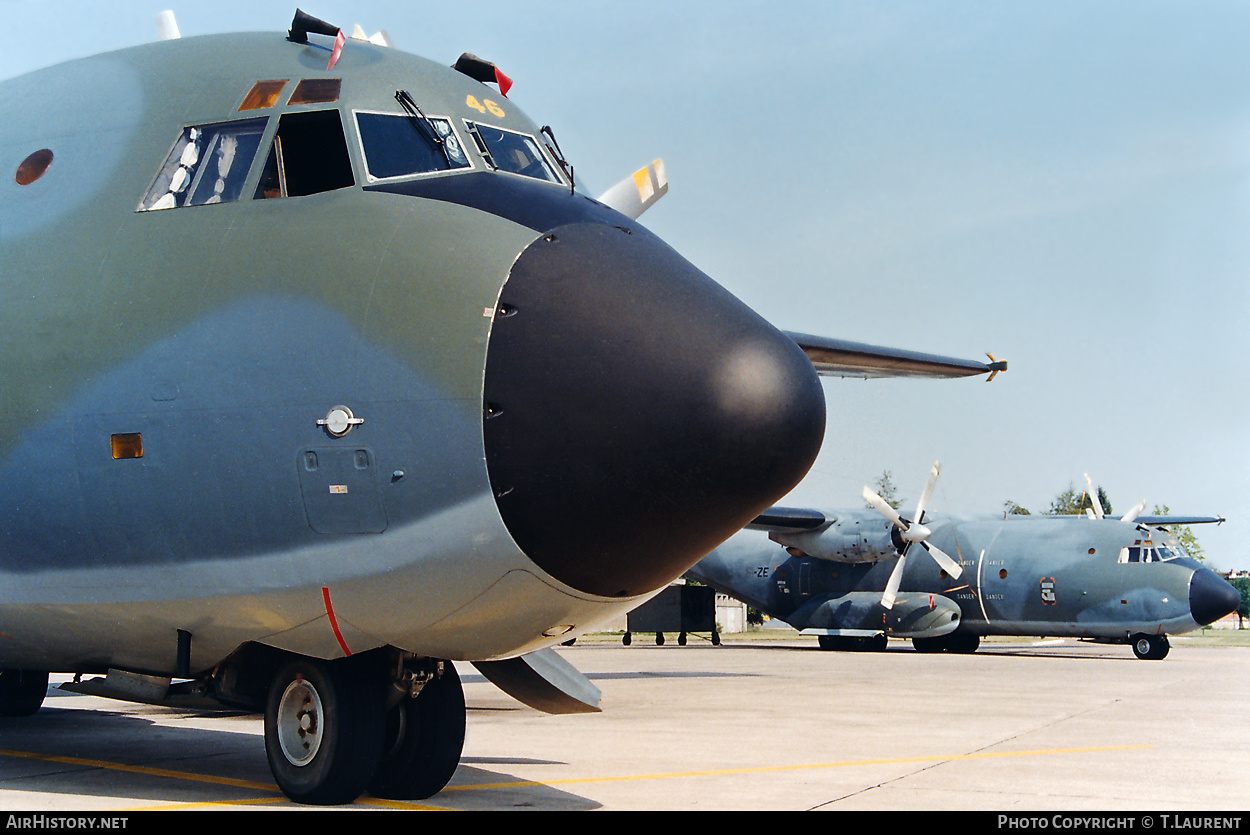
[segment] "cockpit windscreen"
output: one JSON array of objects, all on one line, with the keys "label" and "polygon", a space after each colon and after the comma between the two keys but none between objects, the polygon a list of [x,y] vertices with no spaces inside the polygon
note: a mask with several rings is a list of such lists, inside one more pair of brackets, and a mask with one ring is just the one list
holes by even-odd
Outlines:
[{"label": "cockpit windscreen", "polygon": [[554,183],[561,183],[560,179],[541,152],[537,141],[534,137],[478,123],[467,123],[482,155],[495,169]]},{"label": "cockpit windscreen", "polygon": [[436,172],[469,167],[470,163],[449,121],[441,118],[431,117],[426,120],[442,142],[436,143],[418,127],[411,116],[357,111],[355,115],[369,179],[381,179]]}]

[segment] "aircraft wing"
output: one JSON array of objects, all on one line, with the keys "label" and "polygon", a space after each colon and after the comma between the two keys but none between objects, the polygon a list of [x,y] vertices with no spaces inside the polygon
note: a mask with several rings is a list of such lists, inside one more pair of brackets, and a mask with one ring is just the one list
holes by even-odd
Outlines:
[{"label": "aircraft wing", "polygon": [[798,532],[817,528],[832,520],[820,511],[812,509],[774,506],[758,516],[744,527],[748,529],[775,532]]},{"label": "aircraft wing", "polygon": [[987,381],[1008,367],[1006,361],[996,361],[991,354],[989,363],[877,346],[825,337],[789,332],[785,334],[796,342],[809,358],[820,375],[862,378],[909,377],[950,378],[989,374]]},{"label": "aircraft wing", "polygon": [[1144,524],[1148,526],[1204,524],[1221,524],[1226,521],[1224,517],[1184,516],[1152,516],[1142,515],[1136,517],[1133,521],[1139,524]]}]

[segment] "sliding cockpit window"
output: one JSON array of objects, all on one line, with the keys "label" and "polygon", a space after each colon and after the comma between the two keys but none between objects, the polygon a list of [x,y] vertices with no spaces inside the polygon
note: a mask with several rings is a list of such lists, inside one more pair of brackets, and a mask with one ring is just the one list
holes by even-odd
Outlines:
[{"label": "sliding cockpit window", "polygon": [[469,161],[449,120],[438,117],[421,117],[388,113],[357,111],[355,117],[365,161],[368,179],[375,180],[439,172],[470,167]]},{"label": "sliding cockpit window", "polygon": [[483,157],[494,169],[559,184],[560,179],[542,153],[536,139],[532,136],[498,128],[488,125],[466,121],[466,125],[474,139]]},{"label": "sliding cockpit window", "polygon": [[253,160],[257,154],[267,119],[251,119],[219,124],[188,127],[183,131],[139,206],[137,211],[144,211],[237,201]]}]

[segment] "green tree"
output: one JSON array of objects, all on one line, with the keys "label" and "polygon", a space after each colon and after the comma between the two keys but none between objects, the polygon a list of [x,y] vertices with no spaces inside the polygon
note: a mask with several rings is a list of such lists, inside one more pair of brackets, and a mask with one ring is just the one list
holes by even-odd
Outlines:
[{"label": "green tree", "polygon": [[[1175,538],[1189,556],[1197,560],[1205,562],[1204,552],[1190,526],[1170,526],[1166,528]],[[1167,505],[1154,505],[1153,515],[1166,516],[1171,512]]]},{"label": "green tree", "polygon": [[[875,492],[889,505],[897,511],[899,508],[900,502],[897,493],[897,489],[892,480],[892,474],[890,470],[885,470],[875,483],[874,488]],[[872,506],[866,503],[867,508]]]},{"label": "green tree", "polygon": [[[1068,488],[1055,497],[1046,515],[1077,515],[1084,514],[1087,508],[1093,508],[1093,501],[1086,490],[1078,492],[1071,482]],[[1096,489],[1096,495],[1104,513],[1110,516],[1112,508],[1105,491],[1101,486]]]},{"label": "green tree", "polygon": [[1007,500],[1004,504],[1004,515],[1031,515],[1030,511],[1012,500]]},{"label": "green tree", "polygon": [[1238,577],[1229,581],[1237,589],[1241,596],[1241,601],[1236,612],[1239,618],[1239,628],[1244,628],[1244,619],[1250,616],[1250,577]]}]

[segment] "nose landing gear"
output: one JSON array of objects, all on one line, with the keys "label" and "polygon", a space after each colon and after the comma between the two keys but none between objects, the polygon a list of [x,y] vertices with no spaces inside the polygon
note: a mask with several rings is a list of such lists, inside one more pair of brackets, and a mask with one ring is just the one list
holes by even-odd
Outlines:
[{"label": "nose landing gear", "polygon": [[1133,650],[1138,659],[1147,660],[1161,660],[1166,657],[1170,649],[1169,641],[1165,635],[1154,635],[1138,634],[1132,637]]},{"label": "nose landing gear", "polygon": [[[273,775],[283,793],[297,802],[322,805],[350,803],[367,790],[376,796],[394,799],[422,799],[439,792],[453,776],[461,754],[465,732],[465,703],[459,678],[451,662],[364,656],[330,661],[299,656],[286,663],[271,681],[265,715],[265,748]],[[405,660],[420,667],[415,671]]]}]

